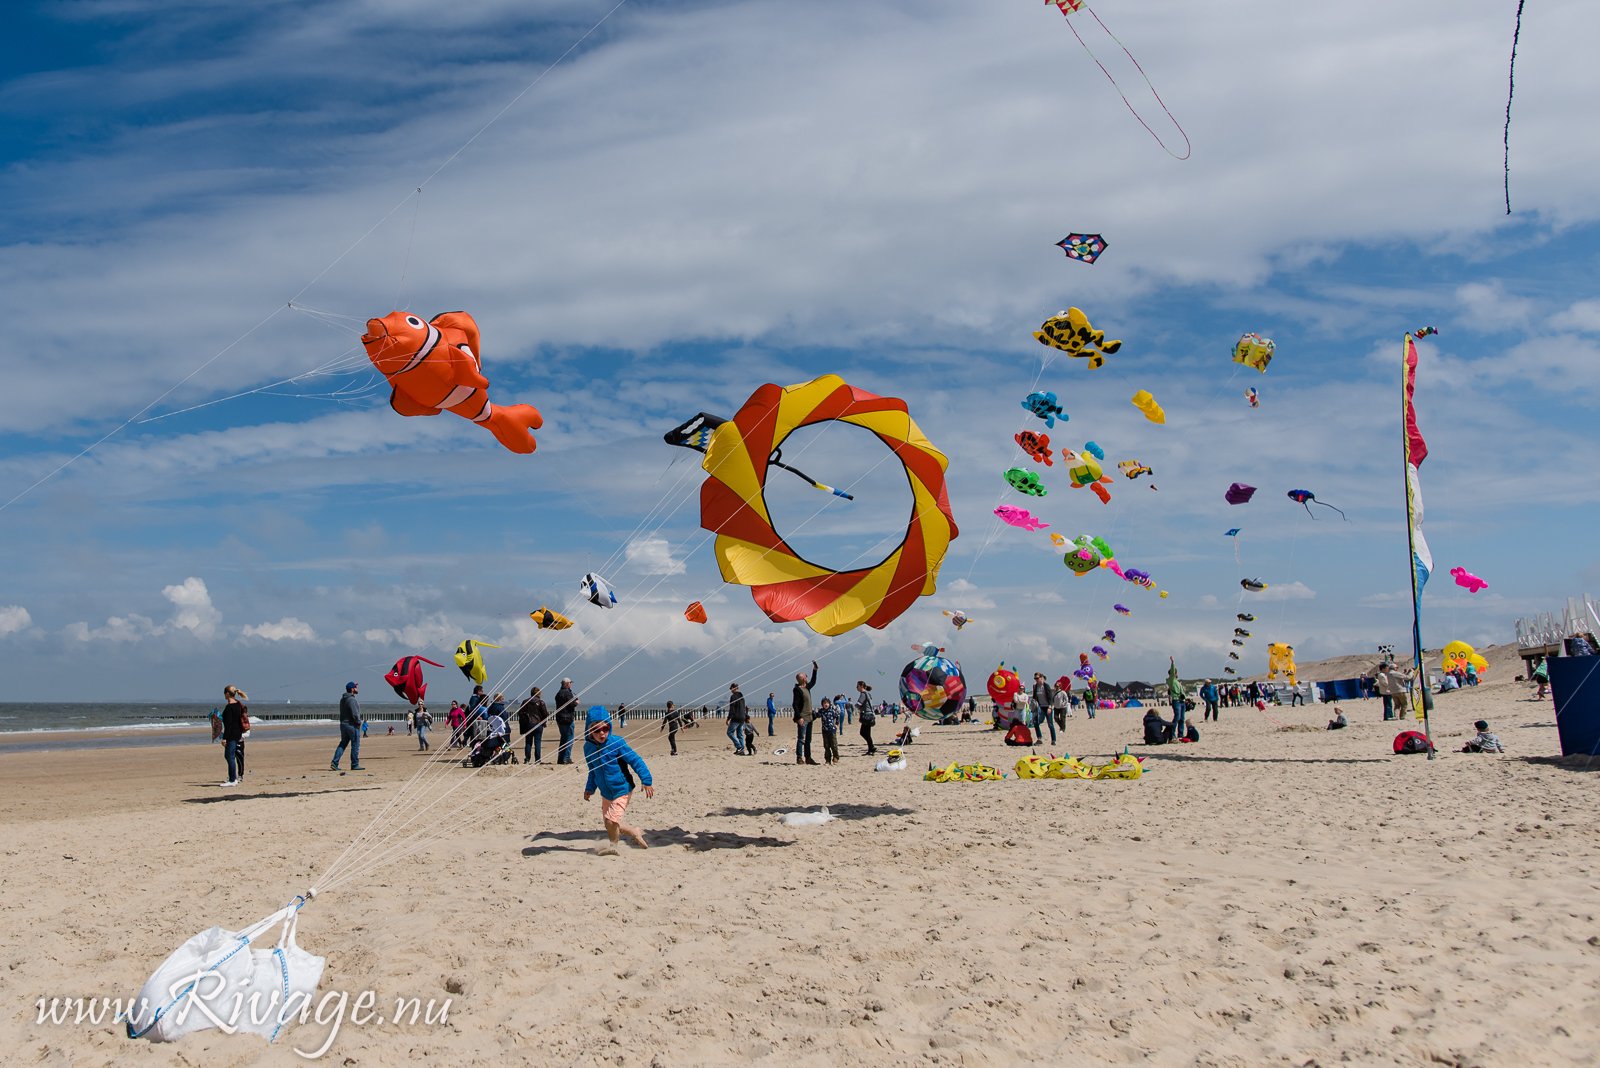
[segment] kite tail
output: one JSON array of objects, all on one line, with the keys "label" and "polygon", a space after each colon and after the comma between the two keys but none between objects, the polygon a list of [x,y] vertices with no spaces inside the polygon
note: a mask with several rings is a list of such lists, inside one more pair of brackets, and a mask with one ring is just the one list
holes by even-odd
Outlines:
[{"label": "kite tail", "polygon": [[[1309,501],[1301,501],[1302,505],[1313,520],[1317,520],[1314,514],[1310,512],[1309,505]],[[1320,504],[1321,502],[1316,502]]]},{"label": "kite tail", "polygon": [[774,466],[780,467],[791,472],[810,484],[814,488],[831,493],[846,500],[854,500],[853,495],[819,482],[797,469],[781,462],[774,460],[768,461]]},{"label": "kite tail", "polygon": [[1173,152],[1137,112],[1114,78],[1089,48],[1077,31],[1066,11],[1062,9],[1071,30],[1082,46],[1103,72],[1119,94],[1127,108],[1168,154],[1181,161],[1188,159],[1192,153],[1192,147],[1186,133],[1162,100],[1145,72],[1134,56],[1085,3],[1081,5],[1119,46],[1134,64],[1164,111],[1182,136],[1186,147],[1185,154],[1180,156]]},{"label": "kite tail", "polygon": [[1317,503],[1322,506],[1327,507],[1339,513],[1346,522],[1350,522],[1341,509],[1338,509],[1337,507],[1322,501],[1316,501],[1313,503]]},{"label": "kite tail", "polygon": [[1514,95],[1514,79],[1516,52],[1520,35],[1520,24],[1525,0],[1519,0],[1511,54],[1508,78],[1508,97],[1505,114],[1504,141],[1504,180],[1506,215],[1512,214],[1509,196],[1509,128],[1511,116],[1512,99]]}]

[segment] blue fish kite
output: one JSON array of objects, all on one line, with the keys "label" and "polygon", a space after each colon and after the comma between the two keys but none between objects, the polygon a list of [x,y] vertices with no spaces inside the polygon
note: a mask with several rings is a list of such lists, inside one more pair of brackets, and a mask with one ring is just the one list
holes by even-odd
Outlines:
[{"label": "blue fish kite", "polygon": [[1059,415],[1064,423],[1070,418],[1059,404],[1055,393],[1034,391],[1020,405],[1046,422],[1048,427],[1054,428],[1056,424],[1055,417]]}]

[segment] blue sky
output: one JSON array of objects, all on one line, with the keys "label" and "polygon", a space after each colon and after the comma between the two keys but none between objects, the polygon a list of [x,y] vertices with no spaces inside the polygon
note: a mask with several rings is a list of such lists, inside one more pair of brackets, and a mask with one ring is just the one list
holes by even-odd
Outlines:
[{"label": "blue sky", "polygon": [[[1581,3],[1541,4],[1525,16],[1512,135],[1512,217],[1501,202],[1501,129],[1513,4],[1357,2],[1298,12],[1270,2],[1103,2],[1096,10],[1147,71],[1195,145],[1191,160],[1172,160],[1137,123],[1053,9],[1032,3],[626,3],[525,95],[512,100],[613,5],[588,3],[26,4],[9,11],[0,99],[0,274],[13,354],[0,438],[0,500],[10,499],[113,430],[118,432],[0,512],[0,541],[14,562],[0,582],[0,678],[10,699],[206,698],[231,681],[260,701],[326,698],[349,676],[373,695],[396,656],[447,652],[465,635],[502,643],[493,677],[521,689],[571,674],[590,697],[708,700],[734,678],[761,692],[815,654],[830,692],[863,677],[887,687],[917,640],[944,642],[977,684],[998,659],[1060,675],[1110,626],[1119,634],[1105,677],[1221,674],[1242,574],[1269,581],[1242,668],[1263,670],[1266,641],[1289,641],[1306,660],[1407,642],[1410,617],[1400,471],[1398,362],[1403,331],[1431,324],[1419,385],[1428,533],[1438,568],[1423,615],[1427,643],[1510,641],[1513,620],[1595,586],[1597,342],[1595,146],[1586,107],[1600,78],[1581,52],[1600,16]],[[744,589],[721,585],[696,513],[694,459],[659,436],[700,409],[729,416],[762,382],[797,383],[827,372],[906,402],[928,436],[948,453],[957,538],[934,594],[886,629],[829,639],[764,620]],[[364,320],[399,307],[475,314],[494,400],[535,404],[546,418],[534,456],[513,456],[461,419],[401,419],[356,342]],[[783,530],[823,563],[850,567],[898,538],[909,496],[874,444],[835,427],[789,449],[814,476],[858,493],[848,504],[791,482],[768,493]],[[1158,491],[1119,479],[1106,506],[1047,469],[1048,498],[1023,500],[1002,483],[1034,381],[1059,393],[1071,418],[1051,439],[1150,464]],[[1102,572],[1075,580],[1044,541],[993,521],[999,503],[1030,506],[1062,534],[1099,533],[1170,593],[1165,601]],[[1030,332],[1070,304],[1125,344],[1099,371],[1047,354]],[[598,567],[620,590],[619,611],[573,605],[574,631],[535,636],[525,613],[573,604],[578,576]],[[1080,30],[1154,128],[1174,143],[1136,69],[1081,15]],[[1092,267],[1065,261],[1053,243],[1072,230],[1105,233],[1111,249]],[[1274,338],[1278,355],[1264,376],[1227,359],[1242,332]],[[1310,517],[1284,493],[1305,487],[1349,514]],[[1127,401],[1138,388],[1154,392],[1169,421],[1151,425]],[[431,673],[436,699],[465,691],[453,669]],[[1491,583],[1474,596],[1449,583],[1459,565]],[[1249,506],[1221,500],[1233,480],[1262,487]],[[712,613],[702,629],[679,615],[696,598]],[[939,613],[949,607],[977,620],[957,635]]]}]

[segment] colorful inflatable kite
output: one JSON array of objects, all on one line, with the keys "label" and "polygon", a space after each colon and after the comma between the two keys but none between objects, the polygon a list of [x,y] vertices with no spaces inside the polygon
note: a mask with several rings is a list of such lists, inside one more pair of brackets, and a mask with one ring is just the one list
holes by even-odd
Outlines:
[{"label": "colorful inflatable kite", "polygon": [[481,651],[483,647],[500,648],[488,643],[465,638],[458,646],[454,655],[455,662],[462,674],[475,683],[482,684],[486,681],[487,671]]},{"label": "colorful inflatable kite", "polygon": [[1149,421],[1160,424],[1165,424],[1164,410],[1156,402],[1151,393],[1145,390],[1138,390],[1131,399],[1131,403],[1137,408],[1143,412]]},{"label": "colorful inflatable kite", "polygon": [[1446,645],[1442,651],[1442,669],[1447,672],[1464,672],[1470,663],[1481,680],[1489,671],[1489,665],[1485,658],[1475,652],[1474,648],[1462,641],[1456,640]]},{"label": "colorful inflatable kite", "polygon": [[1093,329],[1085,314],[1077,308],[1070,308],[1045,321],[1034,336],[1041,343],[1065,352],[1074,357],[1088,359],[1089,368],[1097,368],[1103,365],[1105,355],[1115,354],[1120,348],[1121,340],[1106,342],[1103,331]]},{"label": "colorful inflatable kite", "polygon": [[1450,573],[1454,578],[1457,585],[1465,588],[1474,593],[1487,587],[1488,583],[1477,576],[1468,572],[1463,568],[1457,567],[1451,569]]},{"label": "colorful inflatable kite", "polygon": [[1083,234],[1073,233],[1055,244],[1062,248],[1067,258],[1089,264],[1093,264],[1109,245],[1100,234]]},{"label": "colorful inflatable kite", "polygon": [[1249,579],[1241,579],[1240,584],[1245,590],[1253,592],[1259,592],[1265,590],[1269,585],[1262,580],[1255,578]]},{"label": "colorful inflatable kite", "polygon": [[1236,617],[1239,620],[1245,622],[1254,622],[1256,617],[1251,614],[1243,613],[1238,613]]},{"label": "colorful inflatable kite", "polygon": [[1245,644],[1241,639],[1235,638],[1231,640],[1231,644],[1235,646],[1241,647]]},{"label": "colorful inflatable kite", "polygon": [[1117,613],[1126,616],[1131,616],[1131,610],[1120,604],[1114,604],[1114,609]]},{"label": "colorful inflatable kite", "polygon": [[1242,628],[1236,627],[1234,631],[1235,636],[1239,637],[1248,638],[1252,636],[1250,632]]},{"label": "colorful inflatable kite", "polygon": [[1228,655],[1230,659],[1237,660],[1241,659],[1238,653],[1230,651]]},{"label": "colorful inflatable kite", "polygon": [[591,603],[603,608],[610,608],[618,603],[615,594],[603,578],[594,573],[586,573],[580,581],[580,588]]},{"label": "colorful inflatable kite", "polygon": [[1275,350],[1274,342],[1269,339],[1264,339],[1252,332],[1242,336],[1234,347],[1232,356],[1233,361],[1256,369],[1264,374],[1273,357]]},{"label": "colorful inflatable kite", "polygon": [[1021,448],[1036,462],[1042,463],[1047,466],[1053,466],[1051,455],[1050,440],[1048,434],[1037,434],[1032,431],[1025,431],[1015,435],[1014,439]]},{"label": "colorful inflatable kite", "polygon": [[1021,406],[1035,414],[1039,418],[1044,420],[1051,429],[1056,426],[1056,417],[1060,416],[1063,423],[1071,418],[1059,404],[1055,393],[1035,391],[1029,394],[1027,398],[1021,402]]},{"label": "colorful inflatable kite", "polygon": [[1072,454],[1069,460],[1067,449],[1062,451],[1063,462],[1068,464],[1067,473],[1071,481],[1071,489],[1088,485],[1103,503],[1110,503],[1110,496],[1104,485],[1114,482],[1109,476],[1105,476],[1100,463],[1104,458],[1104,453],[1093,441],[1086,443],[1084,454]]},{"label": "colorful inflatable kite", "polygon": [[1225,492],[1225,498],[1232,506],[1248,502],[1256,491],[1256,487],[1236,482]]},{"label": "colorful inflatable kite", "polygon": [[966,685],[959,664],[936,653],[926,653],[909,663],[903,668],[899,681],[900,698],[908,710],[924,718],[937,721],[958,712],[966,697]]},{"label": "colorful inflatable kite", "polygon": [[1275,679],[1280,670],[1284,672],[1288,682],[1292,685],[1297,685],[1296,668],[1292,646],[1281,643],[1269,643],[1268,679]]},{"label": "colorful inflatable kite", "polygon": [[1026,494],[1042,497],[1047,495],[1048,491],[1042,484],[1038,473],[1019,468],[1015,468],[1006,470],[1003,477],[1014,489]]},{"label": "colorful inflatable kite", "polygon": [[546,607],[542,606],[537,611],[530,613],[530,617],[534,620],[540,629],[564,630],[573,626],[572,620]]},{"label": "colorful inflatable kite", "polygon": [[542,415],[527,403],[495,407],[487,397],[488,380],[481,374],[481,349],[477,325],[470,314],[461,311],[439,314],[428,324],[415,315],[396,311],[381,319],[369,319],[361,341],[370,360],[392,386],[390,407],[401,416],[433,416],[446,409],[487,428],[509,451],[530,455],[537,445],[530,431],[542,427]]},{"label": "colorful inflatable kite", "polygon": [[1348,521],[1343,512],[1335,506],[1317,500],[1311,491],[1302,489],[1293,489],[1287,492],[1288,498],[1304,506],[1308,514],[1314,519],[1317,518],[1310,512],[1309,503],[1316,503],[1320,506],[1327,507],[1337,512]]},{"label": "colorful inflatable kite", "polygon": [[1096,645],[1091,648],[1091,651],[1102,661],[1106,661],[1109,656],[1108,652],[1100,646]]},{"label": "colorful inflatable kite", "polygon": [[1114,631],[1108,629],[1103,632],[1102,640],[1110,644],[1115,644],[1116,636]]},{"label": "colorful inflatable kite", "polygon": [[[918,597],[935,593],[938,573],[951,540],[960,533],[951,514],[945,480],[946,457],[923,434],[900,399],[881,397],[850,386],[834,374],[793,386],[762,385],[731,420],[716,428],[708,444],[703,468],[710,474],[701,491],[701,526],[718,534],[713,547],[724,581],[751,586],[754,602],[775,623],[803,619],[818,633],[837,635],[863,624],[881,629],[900,616]],[[844,422],[872,431],[903,465],[913,493],[914,507],[906,533],[892,552],[875,567],[838,572],[805,561],[774,531],[763,495],[770,459],[789,435],[801,427],[832,421]]]},{"label": "colorful inflatable kite", "polygon": [[1419,340],[1425,337],[1438,334],[1438,330],[1430,326],[1420,328],[1413,332],[1414,339]]},{"label": "colorful inflatable kite", "polygon": [[398,696],[402,697],[408,704],[419,705],[425,698],[428,689],[420,666],[425,663],[440,667],[445,666],[419,656],[406,656],[397,661],[384,678]]},{"label": "colorful inflatable kite", "polygon": [[1117,466],[1127,479],[1132,480],[1136,479],[1142,475],[1153,475],[1153,469],[1135,460],[1120,461]]},{"label": "colorful inflatable kite", "polygon": [[1079,577],[1090,572],[1099,567],[1108,566],[1114,556],[1113,550],[1105,540],[1098,536],[1080,535],[1074,541],[1064,556],[1064,564]]},{"label": "colorful inflatable kite", "polygon": [[987,692],[997,705],[1009,704],[1022,689],[1020,679],[1014,670],[1008,668],[1002,663],[990,676],[987,683]]},{"label": "colorful inflatable kite", "polygon": [[1062,534],[1052,532],[1049,536],[1053,546],[1059,547],[1067,544],[1067,540]]},{"label": "colorful inflatable kite", "polygon": [[971,620],[964,611],[960,610],[951,611],[946,609],[943,614],[950,618],[952,625],[959,631]]},{"label": "colorful inflatable kite", "polygon": [[1252,408],[1259,408],[1259,395],[1257,390],[1253,386],[1245,391],[1245,397]]},{"label": "colorful inflatable kite", "polygon": [[1237,671],[1233,667],[1229,666],[1224,668],[1224,673],[1232,675],[1237,674]]},{"label": "colorful inflatable kite", "polygon": [[1003,505],[994,509],[994,514],[1009,525],[1030,531],[1034,531],[1046,528],[1049,524],[1043,522],[1032,515],[1028,510],[1007,505]]},{"label": "colorful inflatable kite", "polygon": [[694,601],[689,604],[684,612],[685,618],[690,622],[698,624],[705,624],[709,619],[702,603],[698,601]]}]

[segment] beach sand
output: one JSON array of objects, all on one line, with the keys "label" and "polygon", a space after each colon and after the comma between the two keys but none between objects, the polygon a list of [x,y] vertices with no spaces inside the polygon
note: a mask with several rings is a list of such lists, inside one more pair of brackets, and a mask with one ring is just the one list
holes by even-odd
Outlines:
[{"label": "beach sand", "polygon": [[[321,990],[376,991],[386,1020],[398,995],[451,1000],[447,1024],[344,1023],[321,1062],[342,1065],[924,1065],[1596,1064],[1600,1058],[1600,877],[1596,870],[1600,764],[1560,759],[1551,706],[1502,671],[1491,685],[1438,697],[1435,759],[1395,756],[1376,701],[1342,702],[1353,727],[1324,732],[1329,707],[1228,709],[1195,746],[1135,747],[1149,772],[1139,781],[922,782],[921,769],[958,758],[1010,768],[1020,754],[983,728],[924,726],[907,772],[875,774],[851,728],[840,767],[800,767],[771,751],[794,740],[785,720],[757,759],[734,758],[717,722],[680,735],[683,756],[670,757],[653,721],[629,730],[656,776],[657,796],[629,808],[655,848],[599,857],[599,802],[581,802],[582,768],[489,769],[452,796],[498,793],[435,827],[446,835],[425,850],[323,894],[302,915],[300,943],[329,959]],[[129,1040],[111,1023],[37,1023],[37,998],[129,996],[179,943],[207,926],[244,927],[310,886],[418,767],[413,738],[373,735],[362,747],[367,774],[331,774],[329,739],[254,742],[248,786],[223,790],[221,749],[201,746],[0,755],[4,778],[0,1046],[8,1063],[35,1065],[292,1065],[324,1042],[328,1027],[298,1026],[276,1043],[204,1030],[169,1046]],[[1102,760],[1138,738],[1138,709],[1069,720],[1060,750]],[[1484,716],[1511,750],[1504,757],[1455,753]],[[841,818],[822,827],[787,829],[780,814],[825,805]],[[440,782],[462,783],[466,770],[440,767]]]}]

